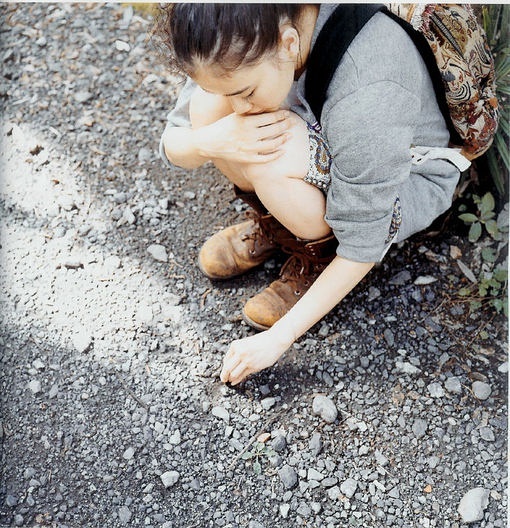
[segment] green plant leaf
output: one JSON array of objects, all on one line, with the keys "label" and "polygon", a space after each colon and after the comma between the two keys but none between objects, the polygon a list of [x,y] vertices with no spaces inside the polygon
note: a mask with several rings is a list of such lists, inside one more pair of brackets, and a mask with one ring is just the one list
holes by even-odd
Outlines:
[{"label": "green plant leaf", "polygon": [[253,458],[255,456],[253,452],[249,451],[243,454],[241,458],[244,460],[249,460]]},{"label": "green plant leaf", "polygon": [[507,269],[498,267],[493,273],[493,277],[499,282],[503,284],[507,281],[508,277],[508,273]]},{"label": "green plant leaf", "polygon": [[489,167],[489,172],[495,185],[497,190],[500,195],[504,195],[505,191],[505,183],[506,181],[503,169],[500,162],[498,160],[495,148],[493,146],[487,153],[487,160]]},{"label": "green plant leaf", "polygon": [[262,470],[261,464],[257,461],[253,463],[253,469],[256,474],[259,475],[261,474]]},{"label": "green plant leaf", "polygon": [[510,156],[508,146],[502,134],[496,134],[495,140],[495,144],[498,152],[507,170],[510,170]]},{"label": "green plant leaf", "polygon": [[480,301],[471,301],[470,304],[470,309],[471,313],[481,308],[482,304]]},{"label": "green plant leaf", "polygon": [[501,86],[498,86],[498,92],[503,94],[506,95],[510,95],[510,86],[503,85],[499,85]]},{"label": "green plant leaf", "polygon": [[492,211],[484,211],[480,216],[480,220],[484,223],[491,219],[495,217],[495,212],[491,210]]},{"label": "green plant leaf", "polygon": [[[508,136],[510,136],[510,120],[509,120],[502,118],[499,123],[500,130],[501,130]],[[508,86],[510,92],[510,85],[509,87]]]},{"label": "green plant leaf", "polygon": [[496,220],[492,219],[489,219],[485,224],[486,229],[489,234],[494,238],[496,238],[499,233],[499,231]]},{"label": "green plant leaf", "polygon": [[497,218],[497,224],[498,230],[502,231],[503,232],[508,232],[509,224],[508,209],[506,206],[500,213]]},{"label": "green plant leaf", "polygon": [[465,223],[467,224],[471,224],[478,221],[478,217],[474,214],[470,213],[466,213],[459,215],[459,219]]},{"label": "green plant leaf", "polygon": [[461,288],[458,293],[459,295],[464,297],[467,296],[471,295],[471,289],[469,288],[463,287],[465,288]]},{"label": "green plant leaf", "polygon": [[496,252],[493,248],[487,247],[482,249],[482,257],[484,261],[490,263],[494,263],[496,259]]},{"label": "green plant leaf", "polygon": [[501,51],[501,59],[497,61],[495,65],[496,77],[497,79],[502,80],[510,74],[510,61],[508,55],[506,58],[504,55],[506,50],[503,48]]},{"label": "green plant leaf", "polygon": [[482,227],[480,223],[476,222],[472,224],[470,228],[468,237],[470,242],[476,242],[480,237],[482,233]]},{"label": "green plant leaf", "polygon": [[496,280],[496,277],[495,279],[494,276],[488,281],[489,286],[495,288],[499,288],[500,286],[500,281]]},{"label": "green plant leaf", "polygon": [[500,299],[494,299],[491,304],[493,306],[497,313],[501,313],[501,312],[504,308],[504,301]]},{"label": "green plant leaf", "polygon": [[494,209],[495,205],[495,201],[493,195],[489,192],[487,192],[482,198],[480,204],[480,210],[482,214],[485,213],[492,212]]}]

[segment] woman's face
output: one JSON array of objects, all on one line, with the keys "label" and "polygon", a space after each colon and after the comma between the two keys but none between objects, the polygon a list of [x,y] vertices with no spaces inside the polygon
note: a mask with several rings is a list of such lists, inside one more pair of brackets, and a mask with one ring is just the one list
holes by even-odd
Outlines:
[{"label": "woman's face", "polygon": [[289,44],[285,39],[276,52],[267,55],[253,65],[241,66],[232,72],[227,73],[218,67],[205,64],[195,65],[193,80],[203,89],[208,92],[226,97],[229,101],[234,112],[242,115],[263,113],[277,110],[281,108],[293,84],[296,67],[296,47]]}]

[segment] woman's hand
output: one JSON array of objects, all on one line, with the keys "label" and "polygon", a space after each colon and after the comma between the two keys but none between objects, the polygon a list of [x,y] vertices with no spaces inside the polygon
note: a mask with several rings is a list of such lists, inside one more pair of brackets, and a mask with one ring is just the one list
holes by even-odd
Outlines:
[{"label": "woman's hand", "polygon": [[289,129],[292,125],[291,113],[286,110],[278,110],[278,111],[254,115],[240,115],[233,113],[222,118],[209,125],[196,129],[196,143],[201,155],[213,159],[219,159],[243,163],[263,163],[275,160],[283,154],[281,147],[290,137]]},{"label": "woman's hand", "polygon": [[233,341],[224,359],[223,366],[220,376],[221,381],[225,383],[229,381],[232,385],[236,385],[244,380],[250,375],[260,371],[273,365],[292,344],[293,339],[284,339],[272,329],[253,335],[240,340]]}]

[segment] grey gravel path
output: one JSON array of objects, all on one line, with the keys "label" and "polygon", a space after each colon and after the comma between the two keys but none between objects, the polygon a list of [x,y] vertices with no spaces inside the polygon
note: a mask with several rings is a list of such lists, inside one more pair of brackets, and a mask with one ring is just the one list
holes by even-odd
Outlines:
[{"label": "grey gravel path", "polygon": [[212,167],[189,172],[164,169],[156,151],[166,111],[174,102],[180,81],[165,71],[146,42],[148,16],[118,4],[4,4],[0,6],[1,195],[1,298],[0,526],[76,528],[161,527],[167,528],[218,527],[416,527],[507,526],[507,327],[505,319],[482,312],[471,315],[454,294],[467,281],[452,255],[475,267],[477,261],[464,237],[447,233],[433,239],[417,237],[394,251],[348,299],[301,339],[274,368],[255,376],[235,391],[221,384],[217,374],[228,342],[252,332],[240,319],[242,303],[276,276],[282,258],[276,258],[243,278],[215,285],[200,275],[194,259],[201,243],[218,228],[243,217],[243,205],[234,199],[228,185]]}]

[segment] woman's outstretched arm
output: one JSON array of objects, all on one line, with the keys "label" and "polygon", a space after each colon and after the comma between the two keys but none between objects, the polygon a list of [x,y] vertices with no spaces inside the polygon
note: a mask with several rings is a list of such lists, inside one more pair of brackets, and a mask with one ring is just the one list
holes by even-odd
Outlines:
[{"label": "woman's outstretched arm", "polygon": [[267,331],[239,340],[233,341],[225,357],[220,377],[223,382],[229,382],[234,385],[239,383],[251,374],[272,366],[295,341],[337,305],[365,276],[371,269],[375,263],[362,263],[351,261],[337,255],[321,274],[303,297],[297,302],[293,308]]}]

